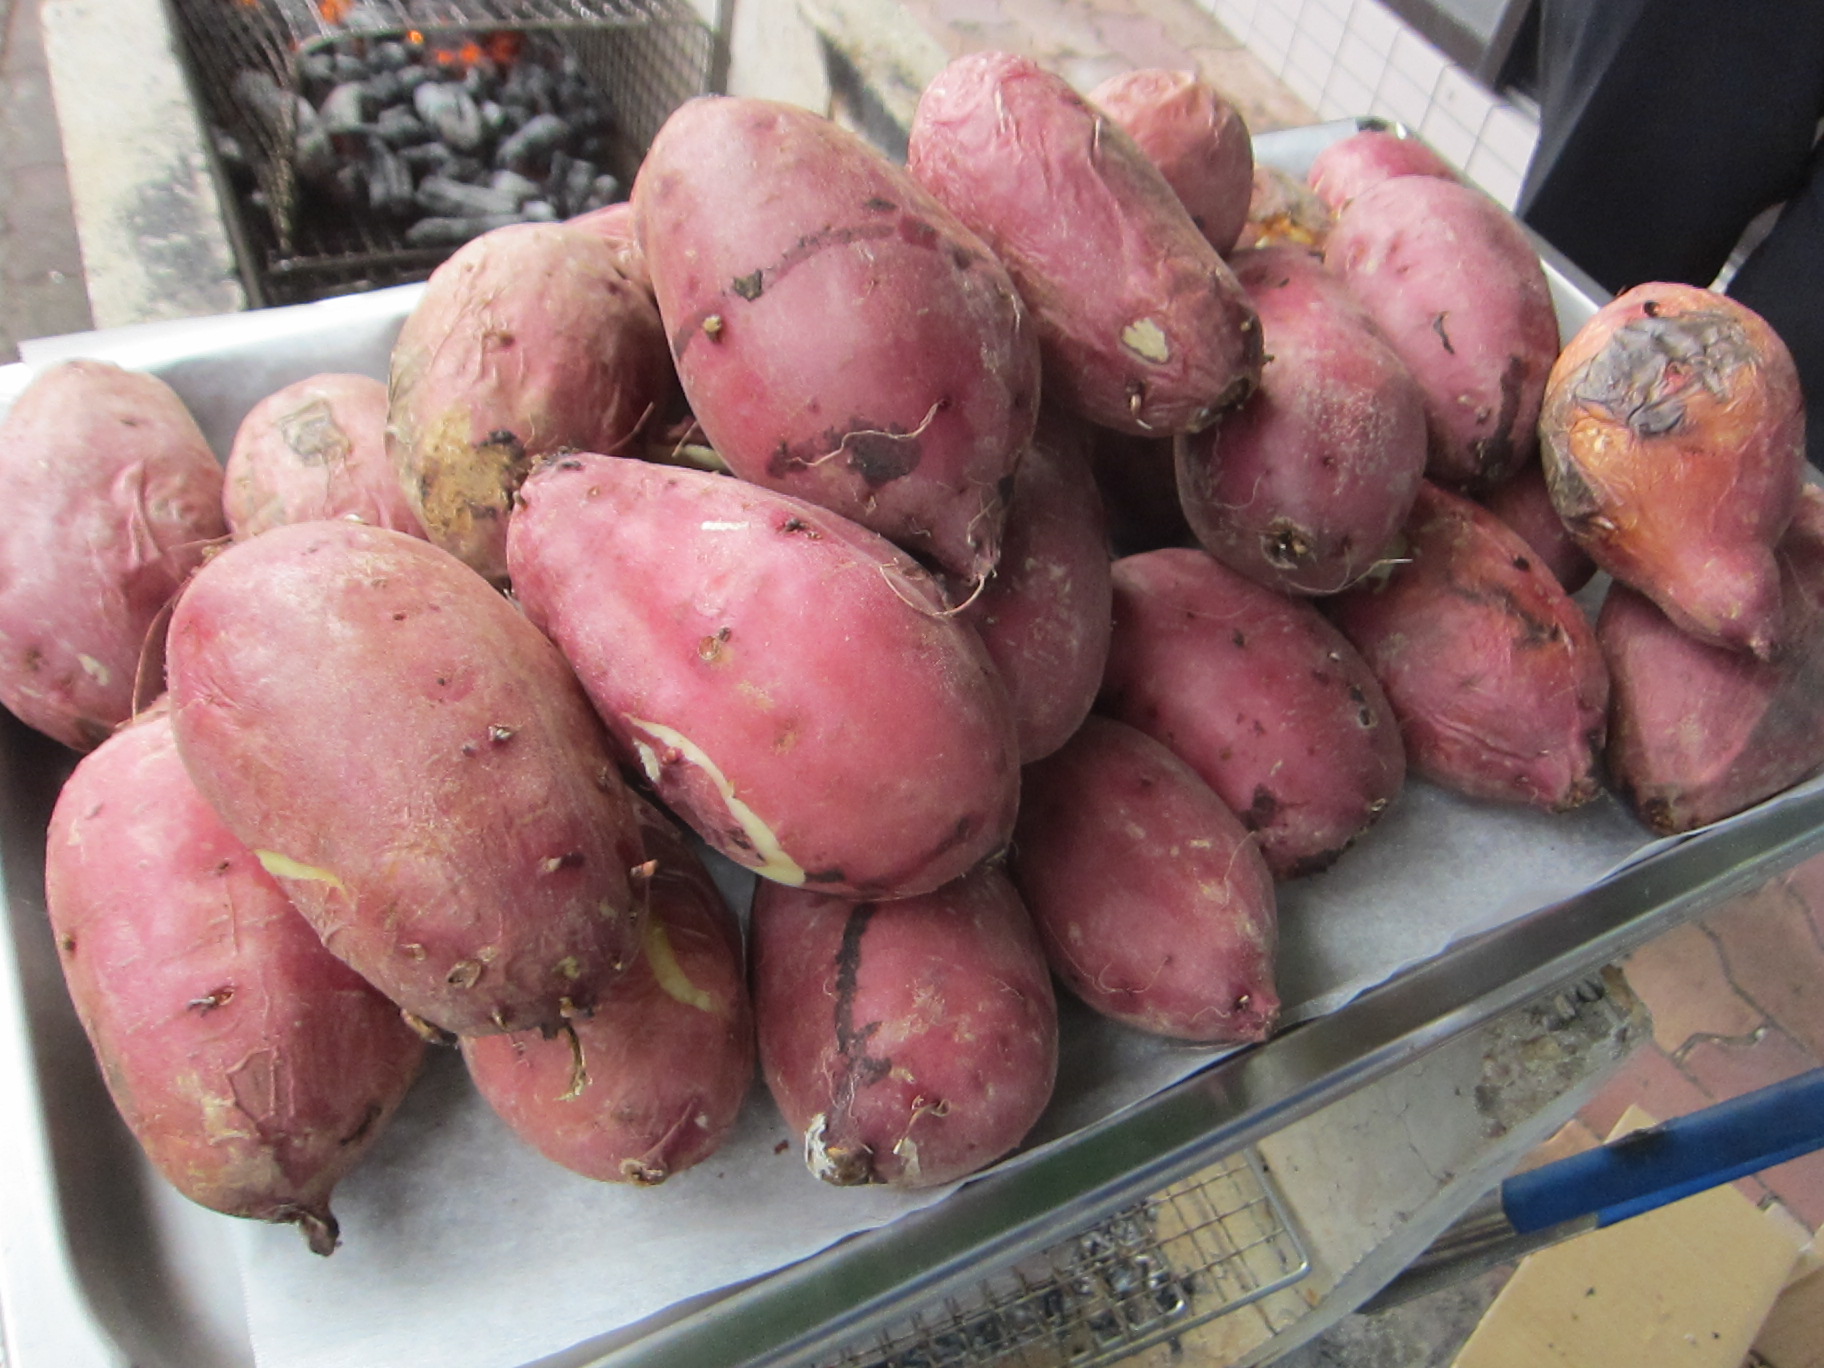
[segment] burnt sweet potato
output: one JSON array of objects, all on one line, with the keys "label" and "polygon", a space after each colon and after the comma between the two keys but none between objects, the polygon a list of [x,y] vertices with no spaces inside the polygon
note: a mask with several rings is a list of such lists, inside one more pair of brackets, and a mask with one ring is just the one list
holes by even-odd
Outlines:
[{"label": "burnt sweet potato", "polygon": [[[0,424],[0,472],[9,490],[9,515],[0,531],[0,702],[27,724],[78,750],[90,750],[131,715],[141,666],[155,677],[159,643],[153,629],[170,600],[214,540],[224,537],[221,466],[181,398],[162,379],[96,360],[73,360],[49,366],[34,377]],[[153,677],[146,693],[160,691]]]},{"label": "burnt sweet potato", "polygon": [[1159,169],[1119,126],[1084,100],[1060,77],[1023,56],[977,51],[950,62],[922,92],[909,133],[908,166],[913,176],[981,236],[1006,266],[1037,323],[1048,399],[1106,426],[1143,435],[1167,436],[1206,427],[1257,384],[1262,354],[1257,322],[1230,270],[1199,230]]},{"label": "burnt sweet potato", "polygon": [[1591,801],[1602,791],[1597,765],[1604,747],[1609,675],[1587,619],[1520,536],[1477,503],[1426,482],[1404,530],[1399,554],[1374,576],[1325,604],[1326,611],[1364,657],[1387,693],[1414,768],[1441,785],[1473,797],[1516,802],[1558,813]]},{"label": "burnt sweet potato", "polygon": [[912,178],[855,134],[802,108],[757,99],[706,96],[686,103],[665,121],[632,189],[637,227],[680,378],[708,442],[741,477],[834,510],[970,581],[985,577],[998,561],[1004,484],[1032,433],[1038,399],[1039,353],[1030,320],[1008,273],[980,239]]},{"label": "burnt sweet potato", "polygon": [[1510,212],[1478,189],[1436,176],[1406,175],[1379,181],[1355,195],[1338,215],[1324,248],[1325,262],[1340,274],[1412,373],[1425,396],[1430,439],[1429,478],[1456,486],[1484,488],[1508,479],[1538,448],[1537,427],[1548,374],[1559,351],[1559,327],[1544,270],[1529,238]]},{"label": "burnt sweet potato", "polygon": [[1321,258],[1301,248],[1277,245],[1235,253],[1230,260],[1258,313],[1268,353],[1259,390],[1218,425],[1175,441],[1177,484],[1184,513],[1200,544],[1223,563],[1269,588],[1296,595],[1334,594],[1368,571],[1398,532],[1417,494],[1428,456],[1424,397],[1409,371]]},{"label": "burnt sweet potato", "polygon": [[388,393],[385,383],[366,375],[327,373],[289,384],[253,405],[239,424],[224,468],[223,509],[230,532],[243,539],[284,523],[345,517],[423,537],[423,527],[385,449]]},{"label": "burnt sweet potato", "polygon": [[330,1254],[339,1237],[329,1195],[383,1130],[417,1073],[424,1047],[393,1004],[327,950],[252,852],[229,832],[192,783],[176,749],[169,716],[160,709],[121,729],[79,762],[60,793],[46,836],[46,898],[67,984],[116,1106],[153,1165],[187,1198],[225,1214],[298,1225],[317,1254]]},{"label": "burnt sweet potato", "polygon": [[436,269],[403,326],[391,354],[386,448],[430,539],[495,583],[505,578],[505,533],[515,491],[537,456],[562,448],[632,452],[645,425],[667,406],[675,386],[660,318],[647,290],[624,274],[615,250],[598,234],[557,222],[505,226],[471,240]]},{"label": "burnt sweet potato", "polygon": [[1278,918],[1273,878],[1251,834],[1210,786],[1165,747],[1133,727],[1106,717],[1091,717],[1063,748],[1026,772],[1011,869],[1059,977],[1096,1012],[1148,1033],[1207,1044],[1245,1044],[1266,1039],[1276,1024],[1280,1001],[1274,981]]},{"label": "burnt sweet potato", "polygon": [[1377,680],[1353,647],[1307,600],[1296,600],[1252,582],[1197,548],[1169,548],[1122,558],[1113,565],[1115,623],[1098,711],[1127,723],[1161,742],[1217,792],[1254,835],[1275,878],[1287,879],[1325,869],[1393,803],[1404,785],[1406,765],[1397,725]]},{"label": "burnt sweet potato", "polygon": [[168,655],[173,717],[180,751],[199,789],[286,890],[329,947],[427,1027],[461,1035],[558,1026],[593,1006],[635,955],[641,940],[642,905],[628,872],[643,862],[638,825],[598,718],[558,650],[481,577],[443,550],[402,533],[345,521],[319,521],[279,527],[226,549],[194,576],[173,611]]},{"label": "burnt sweet potato", "polygon": [[636,799],[649,867],[642,877],[650,903],[641,955],[589,1017],[570,1021],[553,1037],[530,1032],[463,1038],[460,1049],[479,1092],[516,1134],[555,1162],[593,1179],[651,1187],[715,1153],[734,1126],[756,1070],[751,1001],[744,972],[742,929],[703,863],[674,822],[643,799]]},{"label": "burnt sweet potato", "polygon": [[932,894],[894,902],[852,902],[766,882],[757,888],[750,929],[759,1052],[765,1081],[788,1126],[803,1137],[806,1165],[822,1180],[838,1186],[880,1183],[909,1188],[937,1186],[965,1177],[1018,1147],[1051,1098],[1058,1069],[1057,1009],[1050,974],[1030,916],[1004,871],[987,864]]},{"label": "burnt sweet potato", "polygon": [[1804,407],[1796,367],[1784,342],[1757,314],[1723,295],[1693,286],[1657,282],[1637,286],[1604,305],[1572,338],[1552,369],[1540,423],[1541,453],[1553,503],[1572,534],[1601,568],[1650,597],[1684,630],[1708,642],[1768,658],[1778,649],[1781,615],[1779,574],[1773,550],[1794,515],[1805,468]]},{"label": "burnt sweet potato", "polygon": [[663,802],[722,854],[770,879],[852,897],[898,897],[932,891],[1001,849],[1011,831],[1018,790],[1017,734],[1008,695],[979,638],[950,612],[933,577],[883,538],[818,506],[732,477],[578,452],[543,465],[525,483],[508,542],[516,594],[530,619],[550,635],[576,670],[630,765],[642,771]]}]

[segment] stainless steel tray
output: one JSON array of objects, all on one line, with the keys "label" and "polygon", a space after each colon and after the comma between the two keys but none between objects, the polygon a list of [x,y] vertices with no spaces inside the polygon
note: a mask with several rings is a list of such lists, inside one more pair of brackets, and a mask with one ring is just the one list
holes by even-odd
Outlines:
[{"label": "stainless steel tray", "polygon": [[[838,1357],[914,1308],[947,1297],[968,1298],[986,1278],[1088,1229],[1462,1032],[1620,955],[1660,931],[1824,849],[1824,790],[1813,784],[1651,855],[1598,885],[1453,945],[1339,1008],[1071,1134],[1021,1163],[988,1174],[930,1207],[725,1293],[707,1295],[538,1363],[626,1368],[793,1365]],[[132,1363],[147,1368],[239,1368],[254,1361],[235,1266],[222,1252],[219,1219],[190,1206],[148,1169],[114,1114],[67,998],[42,907],[43,830],[72,755],[0,715],[0,887],[6,901],[0,956],[0,1240],[0,1323],[11,1368],[71,1368]],[[234,319],[236,338],[285,337],[292,350],[321,334],[328,355],[352,326],[388,337],[412,299],[411,287],[323,307],[307,306]],[[1346,124],[1261,138],[1260,156],[1296,171]],[[1547,250],[1542,250],[1567,330],[1586,318],[1598,293]],[[167,329],[144,352],[175,383],[190,363]],[[239,413],[204,409],[198,418],[222,450]],[[110,335],[110,354],[132,365],[138,337]],[[190,334],[207,351],[224,320],[197,320]],[[23,383],[19,368],[0,368],[0,405]],[[296,376],[277,371],[253,379],[271,389]]]}]

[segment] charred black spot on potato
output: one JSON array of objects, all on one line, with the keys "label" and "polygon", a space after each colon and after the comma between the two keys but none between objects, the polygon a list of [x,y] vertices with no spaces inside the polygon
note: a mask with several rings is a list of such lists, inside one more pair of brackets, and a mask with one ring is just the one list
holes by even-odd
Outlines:
[{"label": "charred black spot on potato", "polygon": [[1454,355],[1454,347],[1449,337],[1446,325],[1447,312],[1440,312],[1432,317],[1431,326],[1446,353]]},{"label": "charred black spot on potato", "polygon": [[781,524],[779,529],[782,533],[790,535],[802,535],[812,540],[817,540],[821,538],[821,533],[816,527],[794,515],[786,518]]},{"label": "charred black spot on potato", "polygon": [[1514,557],[1512,563],[1516,569],[1524,573],[1531,571],[1531,562],[1525,555]]},{"label": "charred black spot on potato", "polygon": [[1661,314],[1656,307],[1649,307],[1645,318],[1622,325],[1584,369],[1571,389],[1574,401],[1602,409],[1643,438],[1660,437],[1678,430],[1685,423],[1687,400],[1699,391],[1726,401],[1735,372],[1755,365],[1755,348],[1738,320],[1721,310],[1696,309],[1673,317]]},{"label": "charred black spot on potato", "polygon": [[838,1095],[844,1104],[861,1088],[876,1082],[891,1070],[891,1058],[869,1056],[865,1046],[882,1025],[878,1020],[858,1025],[855,1019],[855,1000],[858,995],[862,940],[878,908],[873,902],[854,904],[845,923],[836,959],[836,990],[833,1011],[837,1049],[846,1066],[845,1076],[840,1085]]},{"label": "charred black spot on potato", "polygon": [[1279,518],[1272,521],[1261,536],[1262,553],[1268,563],[1281,570],[1294,570],[1310,562],[1314,554],[1311,538],[1306,530],[1288,519]]},{"label": "charred black spot on potato", "polygon": [[1251,830],[1258,830],[1272,823],[1282,809],[1282,805],[1275,795],[1263,785],[1257,785],[1248,808],[1238,814],[1244,826]]},{"label": "charred black spot on potato", "polygon": [[66,934],[60,938],[58,942],[59,948],[65,955],[72,956],[76,953],[77,945],[77,938],[72,934]]},{"label": "charred black spot on potato", "polygon": [[[1512,464],[1517,454],[1514,429],[1525,389],[1525,362],[1519,355],[1510,353],[1500,379],[1501,402],[1499,411],[1494,417],[1494,429],[1490,434],[1471,443],[1471,449],[1479,478],[1493,482],[1511,473]],[[1479,421],[1486,421],[1485,416],[1478,414]]]},{"label": "charred black spot on potato", "polygon": [[849,435],[843,442],[850,454],[850,465],[871,486],[876,487],[908,474],[918,466],[922,455],[921,446],[916,436],[900,431],[869,431]]},{"label": "charred black spot on potato", "polygon": [[883,213],[895,211],[898,207],[896,203],[880,195],[872,195],[864,201],[864,207],[870,211]]},{"label": "charred black spot on potato", "polygon": [[1371,729],[1378,725],[1378,716],[1370,706],[1366,695],[1358,685],[1351,684],[1347,690],[1348,698],[1358,706],[1358,723],[1365,729]]},{"label": "charred black spot on potato", "polygon": [[762,294],[764,287],[764,272],[758,269],[749,274],[736,278],[731,282],[730,289],[741,298],[750,302],[756,299]]},{"label": "charred black spot on potato", "polygon": [[702,637],[698,642],[697,651],[699,658],[706,662],[715,662],[722,653],[722,648],[731,637],[732,628],[725,624],[716,633]]},{"label": "charred black spot on potato", "polygon": [[927,250],[937,248],[941,243],[941,236],[933,226],[925,220],[905,214],[899,221],[899,236],[909,245]]},{"label": "charred black spot on potato", "polygon": [[847,876],[844,870],[837,868],[806,871],[804,876],[805,882],[811,884],[830,883],[830,884],[847,882]]}]

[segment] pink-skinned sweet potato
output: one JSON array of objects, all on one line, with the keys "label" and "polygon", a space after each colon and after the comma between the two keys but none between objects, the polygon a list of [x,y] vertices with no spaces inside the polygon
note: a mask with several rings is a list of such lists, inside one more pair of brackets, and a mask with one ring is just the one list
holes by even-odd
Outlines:
[{"label": "pink-skinned sweet potato", "polygon": [[1574,594],[1595,576],[1596,565],[1571,533],[1554,506],[1541,462],[1529,461],[1515,476],[1483,494],[1476,500],[1522,537],[1565,591]]},{"label": "pink-skinned sweet potato", "polygon": [[1779,649],[1780,581],[1774,550],[1794,514],[1805,469],[1804,407],[1797,370],[1786,344],[1759,315],[1717,292],[1676,283],[1654,282],[1632,288],[1602,307],[1568,343],[1552,369],[1539,428],[1546,477],[1557,513],[1598,566],[1655,601],[1683,630],[1714,644],[1769,658]]},{"label": "pink-skinned sweet potato", "polygon": [[159,644],[154,629],[171,598],[214,541],[223,537],[221,466],[180,397],[161,379],[100,361],[74,360],[51,365],[35,376],[0,424],[0,470],[10,491],[8,517],[0,534],[0,702],[27,724],[78,750],[90,750],[131,715],[138,675],[155,676]]},{"label": "pink-skinned sweet potato", "polygon": [[972,582],[990,573],[999,556],[1003,485],[1032,434],[1038,400],[1039,354],[1032,324],[1007,272],[978,238],[904,172],[855,134],[802,108],[757,99],[706,97],[687,102],[666,121],[641,167],[633,192],[636,220],[680,379],[709,442],[738,476],[832,509]]},{"label": "pink-skinned sweet potato", "polygon": [[1239,111],[1212,85],[1190,72],[1160,68],[1141,68],[1112,76],[1089,91],[1088,100],[1119,124],[1162,173],[1212,247],[1223,256],[1232,250],[1247,218],[1253,185],[1253,151],[1250,133]]},{"label": "pink-skinned sweet potato", "polygon": [[241,540],[284,523],[345,517],[423,537],[426,533],[386,451],[387,386],[367,375],[326,373],[289,384],[255,404],[239,423],[225,466],[223,504],[227,526]]},{"label": "pink-skinned sweet potato", "polygon": [[751,1002],[744,971],[742,929],[708,871],[680,830],[651,804],[636,797],[648,860],[655,864],[646,880],[650,903],[641,955],[589,1018],[573,1021],[552,1038],[532,1032],[463,1038],[461,1051],[479,1092],[520,1137],[555,1162],[593,1179],[652,1186],[714,1154],[733,1127],[754,1076],[756,1059]]},{"label": "pink-skinned sweet potato", "polygon": [[1597,619],[1596,632],[1613,683],[1606,760],[1612,784],[1643,822],[1662,835],[1676,834],[1734,815],[1824,768],[1824,494],[1809,486],[1778,552],[1783,569],[1783,650],[1771,661],[1700,641],[1676,626],[1649,598],[1623,584],[1610,585]]},{"label": "pink-skinned sweet potato", "polygon": [[1169,548],[1123,558],[1114,563],[1115,623],[1098,711],[1137,728],[1163,744],[1217,792],[1255,836],[1269,868],[1279,880],[1325,869],[1393,803],[1405,783],[1405,758],[1394,717],[1376,679],[1355,650],[1312,604],[1265,589],[1196,548]]},{"label": "pink-skinned sweet potato", "polygon": [[1428,458],[1424,397],[1406,367],[1320,257],[1295,246],[1274,246],[1238,251],[1230,260],[1258,313],[1268,353],[1260,388],[1219,425],[1176,440],[1177,483],[1184,514],[1202,546],[1226,565],[1271,589],[1300,596],[1338,592],[1374,566],[1410,511]]},{"label": "pink-skinned sweet potato", "polygon": [[1314,157],[1307,174],[1308,183],[1321,200],[1334,212],[1340,212],[1352,199],[1368,187],[1395,176],[1424,175],[1455,181],[1460,179],[1455,169],[1424,140],[1383,128],[1365,128],[1324,148]]},{"label": "pink-skinned sweet potato", "polygon": [[627,199],[576,216],[566,221],[570,226],[591,232],[608,244],[615,255],[615,263],[627,279],[638,285],[651,295],[653,290],[650,272],[639,244],[632,203]]},{"label": "pink-skinned sweet potato", "polygon": [[1159,169],[1119,126],[1091,106],[1060,77],[1022,56],[978,51],[953,60],[926,86],[908,134],[911,174],[975,230],[1005,264],[1035,320],[1043,359],[1047,399],[1106,426],[1142,435],[1168,436],[1205,427],[1250,392],[1259,379],[1261,344],[1257,322],[1230,270],[1199,230]]},{"label": "pink-skinned sweet potato", "polygon": [[822,1180],[840,1186],[881,1183],[912,1189],[959,1180],[1012,1151],[1028,1133],[1050,1100],[1058,1069],[1057,1007],[1049,971],[1030,916],[1003,870],[986,864],[932,894],[893,902],[853,902],[764,882],[756,891],[750,928],[757,1031],[763,1076],[787,1124],[803,1137],[807,1166]]},{"label": "pink-skinned sweet potato", "polygon": [[1091,717],[1061,750],[1027,771],[1013,849],[1012,874],[1034,918],[1054,970],[1076,995],[1103,1015],[1152,1034],[1208,1044],[1244,1044],[1266,1039],[1277,1021],[1279,1001],[1274,979],[1278,919],[1273,879],[1252,835],[1213,789],[1163,745],[1133,727],[1109,718]]},{"label": "pink-skinned sweet potato", "polygon": [[884,539],[816,505],[730,477],[578,452],[544,464],[524,484],[508,545],[515,590],[530,619],[550,635],[576,670],[628,762],[642,769],[664,803],[718,851],[769,879],[852,897],[910,897],[946,883],[1005,846],[1018,802],[1017,738],[1009,696],[978,637],[949,613],[933,577]]},{"label": "pink-skinned sweet potato", "polygon": [[257,854],[331,949],[427,1028],[460,1035],[556,1027],[590,1009],[639,950],[643,903],[628,872],[643,862],[638,824],[600,722],[558,650],[482,578],[445,551],[402,533],[341,520],[281,526],[223,551],[193,578],[173,609],[169,651],[170,690],[179,749],[196,783],[232,831]]},{"label": "pink-skinned sweet potato", "polygon": [[1510,212],[1478,189],[1436,176],[1408,175],[1382,180],[1358,193],[1339,214],[1325,244],[1325,258],[1380,327],[1425,394],[1431,443],[1428,477],[1451,485],[1479,488],[1500,483],[1522,467],[1538,448],[1537,428],[1546,381],[1559,350],[1560,330],[1542,264],[1525,232]]},{"label": "pink-skinned sweet potato", "polygon": [[1022,765],[1044,757],[1062,745],[1088,715],[1101,683],[1111,628],[1110,557],[1106,519],[1087,453],[1090,436],[1078,422],[1045,417],[1015,476],[1001,562],[995,576],[958,617],[978,633],[1009,692],[1014,710]]},{"label": "pink-skinned sweet potato", "polygon": [[514,492],[537,456],[563,448],[632,452],[645,425],[667,406],[676,383],[665,351],[664,327],[647,291],[623,273],[613,248],[595,233],[558,223],[524,223],[500,228],[473,239],[436,269],[402,328],[391,356],[387,450],[430,539],[495,583],[505,579],[505,534]]},{"label": "pink-skinned sweet potato", "polygon": [[1414,768],[1439,784],[1472,797],[1522,803],[1556,813],[1580,806],[1601,793],[1597,765],[1604,743],[1610,680],[1588,619],[1520,536],[1474,502],[1426,482],[1405,528],[1399,553],[1388,566],[1324,607],[1366,660],[1387,692]]},{"label": "pink-skinned sweet potato", "polygon": [[417,1074],[424,1046],[392,1004],[323,946],[252,852],[229,833],[192,783],[175,747],[169,716],[159,709],[118,731],[79,762],[60,793],[48,827],[45,871],[47,904],[70,994],[122,1117],[154,1165],[185,1197],[225,1214],[299,1225],[315,1252],[328,1255],[338,1243],[330,1193],[374,1142]]}]

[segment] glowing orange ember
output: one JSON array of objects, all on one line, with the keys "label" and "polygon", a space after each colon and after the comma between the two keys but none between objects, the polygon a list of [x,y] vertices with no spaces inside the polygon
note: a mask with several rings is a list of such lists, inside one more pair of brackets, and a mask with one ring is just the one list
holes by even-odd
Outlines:
[{"label": "glowing orange ember", "polygon": [[[317,0],[317,9],[320,16],[327,24],[340,24],[352,6],[352,0]],[[251,6],[258,3],[258,0],[242,0],[245,5]]]}]

